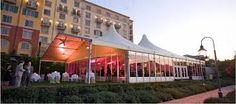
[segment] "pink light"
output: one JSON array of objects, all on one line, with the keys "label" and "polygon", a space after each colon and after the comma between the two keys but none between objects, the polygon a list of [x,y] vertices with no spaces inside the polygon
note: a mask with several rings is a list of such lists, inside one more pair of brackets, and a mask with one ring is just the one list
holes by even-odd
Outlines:
[{"label": "pink light", "polygon": [[92,61],[91,59],[91,63],[95,63],[96,61],[94,58]]}]

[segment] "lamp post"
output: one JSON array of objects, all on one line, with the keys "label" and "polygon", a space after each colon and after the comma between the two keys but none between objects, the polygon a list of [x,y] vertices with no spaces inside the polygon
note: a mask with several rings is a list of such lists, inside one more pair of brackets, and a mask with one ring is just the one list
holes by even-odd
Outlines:
[{"label": "lamp post", "polygon": [[220,76],[218,66],[216,53],[214,40],[213,39],[212,37],[204,37],[203,39],[202,37],[200,49],[198,50],[199,52],[202,51],[206,51],[206,48],[205,50],[202,44],[203,40],[208,38],[212,40],[213,44],[214,51],[215,65],[215,69],[217,73],[218,87],[218,94],[221,99],[223,96],[222,90],[221,89]]}]

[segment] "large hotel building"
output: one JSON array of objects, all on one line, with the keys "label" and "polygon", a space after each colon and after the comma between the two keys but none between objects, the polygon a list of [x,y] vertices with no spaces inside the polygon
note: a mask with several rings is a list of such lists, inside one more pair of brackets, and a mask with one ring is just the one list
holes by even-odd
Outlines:
[{"label": "large hotel building", "polygon": [[[108,29],[109,25],[114,24],[117,31],[123,37],[128,40],[133,41],[133,21],[127,16],[84,0],[1,0],[1,52],[7,54],[14,51],[22,55],[32,56],[36,56],[40,46],[40,54],[42,55],[58,33],[64,33],[69,34],[80,35],[86,37],[97,37],[102,36],[104,32]],[[41,45],[38,44],[41,43]]]}]

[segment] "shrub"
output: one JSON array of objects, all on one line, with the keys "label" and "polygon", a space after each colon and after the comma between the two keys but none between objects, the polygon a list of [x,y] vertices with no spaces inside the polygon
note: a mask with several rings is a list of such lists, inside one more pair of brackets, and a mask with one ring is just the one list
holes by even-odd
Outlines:
[{"label": "shrub", "polygon": [[224,97],[222,98],[209,98],[204,101],[204,103],[235,103],[235,91],[233,91],[229,93]]},{"label": "shrub", "polygon": [[157,103],[162,101],[157,97],[155,95],[154,91],[148,90],[140,90],[135,92],[135,97],[136,95],[137,99],[140,99],[138,100],[142,103]]},{"label": "shrub", "polygon": [[83,98],[82,100],[81,97],[74,95],[72,96],[66,96],[62,98],[62,102],[65,103],[82,103],[83,102]]}]

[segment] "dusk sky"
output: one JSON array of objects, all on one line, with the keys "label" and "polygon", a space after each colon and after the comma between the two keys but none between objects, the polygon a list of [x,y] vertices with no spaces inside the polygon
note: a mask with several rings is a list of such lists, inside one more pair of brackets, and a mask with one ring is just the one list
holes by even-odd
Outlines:
[{"label": "dusk sky", "polygon": [[[198,54],[197,50],[199,49],[201,39],[205,36],[211,36],[215,40],[217,55],[220,60],[228,59],[232,59],[235,53],[236,49],[236,0],[88,0],[97,4],[113,10],[126,15],[130,17],[134,22],[134,41],[136,44],[140,41],[143,34],[146,34],[150,41],[156,45],[167,50],[171,51],[180,55],[188,54],[192,55],[196,55]],[[208,50],[207,53],[212,59],[213,53],[213,49],[211,40],[207,39],[203,42],[204,47]]]}]

